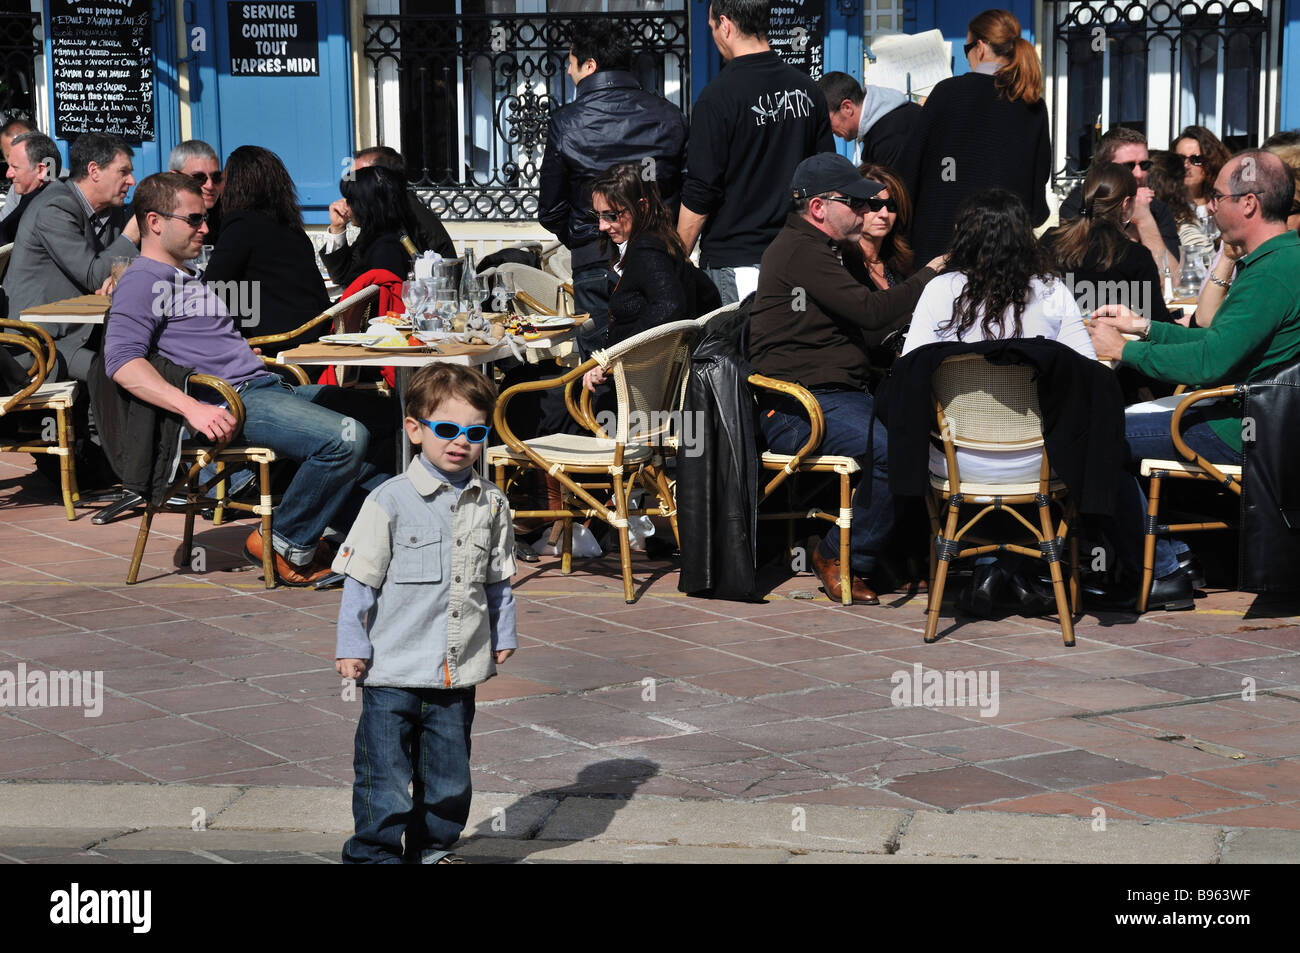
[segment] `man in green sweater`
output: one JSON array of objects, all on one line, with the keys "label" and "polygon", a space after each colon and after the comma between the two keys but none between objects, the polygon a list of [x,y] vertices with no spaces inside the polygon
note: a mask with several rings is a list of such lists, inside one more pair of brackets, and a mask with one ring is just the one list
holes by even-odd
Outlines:
[{"label": "man in green sweater", "polygon": [[[1162,323],[1155,325],[1121,305],[1105,305],[1095,312],[1091,332],[1098,359],[1121,360],[1156,380],[1205,387],[1256,380],[1271,370],[1300,360],[1300,236],[1285,227],[1295,189],[1291,169],[1269,151],[1249,150],[1236,155],[1220,170],[1208,205],[1225,240],[1245,248],[1227,296],[1207,328]],[[1183,436],[1188,446],[1212,463],[1240,464],[1244,429],[1238,403],[1222,402],[1190,411],[1183,416]],[[1156,546],[1155,577],[1148,608],[1184,608],[1192,606],[1193,560],[1184,543],[1161,539]],[[1126,434],[1133,458],[1178,459],[1170,435],[1171,411],[1127,415]],[[1115,542],[1119,557],[1132,570],[1139,566],[1145,500],[1136,482],[1119,507]],[[1146,339],[1126,342],[1120,332],[1137,333]]]}]

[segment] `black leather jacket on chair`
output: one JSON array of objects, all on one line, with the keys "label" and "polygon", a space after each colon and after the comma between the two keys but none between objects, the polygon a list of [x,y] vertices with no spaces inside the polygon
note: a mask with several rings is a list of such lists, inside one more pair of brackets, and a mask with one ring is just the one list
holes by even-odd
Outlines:
[{"label": "black leather jacket on chair", "polygon": [[763,474],[757,444],[756,407],[747,381],[752,369],[742,357],[749,316],[748,301],[721,327],[713,326],[692,352],[683,419],[690,422],[693,447],[684,442],[677,456],[677,498],[681,559],[678,590],[691,594],[741,601],[759,600],[756,584],[758,494]]},{"label": "black leather jacket on chair", "polygon": [[1300,590],[1300,443],[1295,438],[1295,423],[1300,417],[1300,361],[1246,385],[1242,419],[1254,422],[1254,441],[1243,441],[1244,458],[1240,532],[1239,589],[1250,591]]},{"label": "black leather jacket on chair", "polygon": [[578,85],[576,99],[551,113],[541,173],[538,221],[572,251],[572,267],[577,270],[606,258],[600,249],[599,230],[590,215],[589,181],[617,162],[635,162],[653,176],[675,222],[689,127],[680,109],[658,95],[644,91],[630,72],[611,70],[594,72]]}]

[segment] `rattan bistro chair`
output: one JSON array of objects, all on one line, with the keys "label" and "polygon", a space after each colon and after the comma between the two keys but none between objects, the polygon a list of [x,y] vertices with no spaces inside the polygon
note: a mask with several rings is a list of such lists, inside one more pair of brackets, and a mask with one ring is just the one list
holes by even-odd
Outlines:
[{"label": "rattan bistro chair", "polygon": [[571,283],[545,271],[522,264],[508,262],[479,272],[480,277],[492,278],[497,275],[508,274],[513,276],[516,290],[515,304],[519,313],[547,316],[573,313],[573,288]]},{"label": "rattan bistro chair", "polygon": [[1232,528],[1226,521],[1172,524],[1161,524],[1158,519],[1162,482],[1167,479],[1186,479],[1212,482],[1240,497],[1242,493],[1242,466],[1211,463],[1191,449],[1182,438],[1181,425],[1185,412],[1196,403],[1224,398],[1242,398],[1245,394],[1245,385],[1238,384],[1194,391],[1185,395],[1175,408],[1170,426],[1172,440],[1181,460],[1142,459],[1139,473],[1150,480],[1144,542],[1143,575],[1137,607],[1139,613],[1145,613],[1153,581],[1156,539],[1158,535]]},{"label": "rattan bistro chair", "polygon": [[71,416],[78,388],[78,381],[47,382],[47,377],[54,367],[57,353],[52,338],[45,329],[33,324],[5,319],[0,321],[0,347],[10,347],[27,351],[33,357],[27,383],[12,396],[0,398],[0,418],[16,413],[37,412],[53,413],[53,433],[47,423],[42,423],[39,435],[26,439],[16,435],[12,441],[0,440],[0,452],[19,452],[56,455],[59,459],[61,493],[68,521],[76,520],[75,505],[80,499],[75,470],[74,451],[74,436]]},{"label": "rattan bistro chair", "polygon": [[0,247],[0,280],[2,280],[7,270],[14,246],[12,242]]},{"label": "rattan bistro chair", "polygon": [[[1043,439],[1041,417],[1033,368],[1021,365],[992,365],[980,355],[965,354],[947,358],[933,374],[932,385],[936,406],[937,431],[931,434],[942,441],[947,467],[946,475],[930,474],[927,501],[933,532],[925,643],[935,642],[942,599],[951,560],[993,553],[1013,552],[1046,560],[1052,581],[1064,644],[1068,647],[1075,645],[1072,612],[1078,604],[1077,537],[1069,534],[1075,512],[1063,482],[1053,478]],[[993,451],[1022,451],[1039,447],[1041,455],[1038,480],[1011,484],[980,484],[961,480],[957,448]],[[985,517],[994,512],[1006,513],[1020,523],[1032,536],[1011,542],[997,542],[970,534]],[[1069,539],[1071,569],[1068,595],[1060,565],[1065,539]],[[1015,507],[1033,507],[1037,516],[1037,528]],[[962,507],[980,508],[965,524],[960,523]],[[1059,526],[1052,528],[1052,505],[1059,511]]]},{"label": "rattan bistro chair", "polygon": [[[219,526],[227,509],[245,512],[260,517],[263,540],[263,568],[267,590],[275,587],[274,549],[270,542],[274,501],[271,494],[271,465],[278,458],[270,448],[230,444],[226,441],[210,445],[187,442],[181,449],[178,475],[167,495],[172,499],[183,497],[185,502],[148,505],[142,517],[126,580],[127,584],[135,584],[146,548],[153,517],[157,512],[183,512],[186,518],[179,563],[182,568],[192,564],[195,515],[214,505],[205,494],[210,488],[216,487],[217,497],[213,522]],[[242,430],[245,418],[244,406],[234,388],[221,378],[195,373],[188,378],[190,386],[205,386],[218,393],[237,422],[236,435]],[[255,503],[228,499],[224,493],[230,477],[241,470],[253,470],[256,474],[259,492]],[[215,465],[215,475],[206,480],[201,480],[201,471],[210,464]],[[278,370],[292,369],[302,371],[292,365],[279,365]]]},{"label": "rattan bistro chair", "polygon": [[755,374],[747,378],[750,386],[792,397],[802,406],[810,421],[810,437],[794,454],[783,454],[768,450],[763,452],[761,460],[762,468],[775,474],[760,491],[759,505],[795,474],[816,473],[833,474],[837,480],[839,495],[839,512],[831,513],[815,507],[758,514],[758,520],[785,521],[788,527],[787,546],[793,546],[794,521],[809,519],[833,523],[839,528],[841,601],[843,605],[852,605],[851,567],[849,558],[852,518],[852,480],[861,468],[854,457],[816,453],[825,435],[824,417],[816,398],[806,389],[796,384]]},{"label": "rattan bistro chair", "polygon": [[[618,533],[625,601],[634,603],[628,524],[629,516],[666,515],[677,535],[676,512],[672,489],[662,468],[663,445],[667,442],[666,424],[680,411],[685,390],[690,349],[700,330],[695,321],[679,321],[642,332],[606,350],[595,352],[592,358],[555,379],[524,382],[507,389],[498,400],[493,425],[504,443],[487,450],[486,463],[493,467],[497,484],[505,491],[509,469],[536,469],[560,483],[562,503],[558,509],[515,510],[514,517],[563,520],[561,572],[571,572],[573,520],[596,517],[610,524]],[[572,416],[592,435],[557,434],[526,440],[517,439],[507,423],[506,407],[516,396],[555,387],[565,387],[566,404]],[[607,434],[591,414],[589,392],[578,403],[569,387],[598,365],[613,383],[617,401],[616,421],[613,434]],[[659,501],[659,505],[630,509],[629,495],[639,481]]]}]

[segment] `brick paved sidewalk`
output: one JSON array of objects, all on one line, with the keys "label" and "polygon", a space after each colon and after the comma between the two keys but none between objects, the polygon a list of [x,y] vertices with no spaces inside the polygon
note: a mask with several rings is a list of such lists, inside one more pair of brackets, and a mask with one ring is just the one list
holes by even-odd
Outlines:
[{"label": "brick paved sidewalk", "polygon": [[[638,604],[623,604],[615,560],[582,561],[567,579],[552,560],[522,567],[516,582],[522,650],[480,693],[474,745],[475,790],[520,796],[629,795],[933,811],[988,811],[1090,817],[1100,807],[1111,820],[1172,820],[1223,828],[1300,828],[1300,606],[1234,593],[1213,593],[1187,613],[1087,616],[1077,626],[1078,647],[1066,650],[1051,620],[943,620],[939,644],[921,644],[923,599],[846,609],[828,602],[808,575],[776,580],[766,605],[695,600],[678,595],[672,562],[637,562]],[[206,571],[180,575],[171,567],[182,524],[178,516],[157,519],[138,587],[123,584],[139,520],[94,527],[87,507],[75,524],[65,521],[53,490],[32,474],[28,456],[0,455],[0,671],[68,669],[103,671],[106,701],[97,719],[71,708],[8,708],[0,712],[0,782],[34,780],[343,788],[351,783],[351,740],[359,703],[343,699],[332,661],[337,592],[266,590],[238,553],[250,523],[198,527]],[[997,714],[986,718],[977,707],[895,707],[892,675],[927,670],[997,673]]]}]

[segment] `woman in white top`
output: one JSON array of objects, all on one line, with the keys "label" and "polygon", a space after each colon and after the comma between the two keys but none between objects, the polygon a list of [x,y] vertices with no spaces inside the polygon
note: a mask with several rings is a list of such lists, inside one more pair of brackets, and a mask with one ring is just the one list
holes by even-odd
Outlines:
[{"label": "woman in white top", "polygon": [[[946,270],[927,284],[917,303],[902,354],[934,342],[1043,337],[1061,343],[1091,359],[1097,358],[1071,289],[1053,275],[1053,265],[1034,237],[1027,210],[1016,195],[1004,189],[990,189],[967,197],[957,212],[954,242]],[[958,460],[962,479],[982,483],[1004,483],[1037,481],[1041,457],[1040,451],[989,451],[958,449]],[[946,475],[946,463],[942,449],[931,446],[931,471]]]}]

